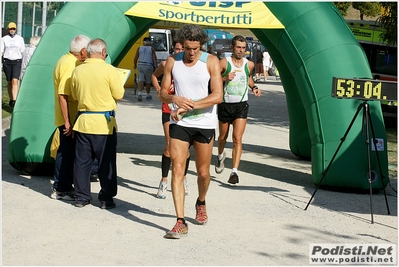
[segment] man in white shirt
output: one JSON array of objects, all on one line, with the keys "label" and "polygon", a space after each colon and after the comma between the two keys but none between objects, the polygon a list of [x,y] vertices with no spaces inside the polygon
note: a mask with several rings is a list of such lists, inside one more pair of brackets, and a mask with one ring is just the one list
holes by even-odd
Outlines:
[{"label": "man in white shirt", "polygon": [[266,49],[263,53],[263,62],[264,74],[264,78],[265,82],[268,75],[269,70],[272,65],[272,61],[270,55]]}]

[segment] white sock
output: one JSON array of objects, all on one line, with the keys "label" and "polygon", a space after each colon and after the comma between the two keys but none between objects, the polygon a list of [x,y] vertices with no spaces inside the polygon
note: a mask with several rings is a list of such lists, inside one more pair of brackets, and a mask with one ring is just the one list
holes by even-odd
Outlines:
[{"label": "white sock", "polygon": [[232,173],[235,172],[238,176],[238,170],[236,168],[232,168]]},{"label": "white sock", "polygon": [[223,157],[223,153],[218,155],[218,159],[221,160]]},{"label": "white sock", "polygon": [[138,95],[141,96],[142,94],[141,90],[140,92],[139,90]]}]

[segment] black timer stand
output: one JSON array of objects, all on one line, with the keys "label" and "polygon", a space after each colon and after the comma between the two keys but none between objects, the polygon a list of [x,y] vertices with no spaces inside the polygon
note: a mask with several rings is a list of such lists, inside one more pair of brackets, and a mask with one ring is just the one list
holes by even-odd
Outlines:
[{"label": "black timer stand", "polygon": [[370,138],[369,129],[372,133],[374,150],[375,150],[380,174],[382,187],[384,192],[385,200],[388,214],[390,214],[385,188],[383,182],[384,177],[383,175],[379,157],[376,145],[378,141],[376,140],[371,118],[370,114],[369,105],[365,99],[359,106],[352,120],[343,137],[340,139],[341,141],[330,162],[326,169],[323,173],[321,178],[317,186],[305,208],[306,210],[320,186],[327,173],[333,162],[336,156],[352,127],[354,122],[361,110],[363,110],[362,129],[362,134],[364,134],[365,132],[367,149],[368,167],[368,179],[370,190],[370,203],[371,223],[374,223],[373,217],[372,192],[372,179],[373,173],[371,169],[370,148]]}]

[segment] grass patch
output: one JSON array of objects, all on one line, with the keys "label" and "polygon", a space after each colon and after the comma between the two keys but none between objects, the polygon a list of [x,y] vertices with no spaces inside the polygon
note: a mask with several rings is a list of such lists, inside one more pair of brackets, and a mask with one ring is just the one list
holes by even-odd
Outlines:
[{"label": "grass patch", "polygon": [[12,110],[12,109],[8,104],[10,99],[9,98],[8,91],[7,87],[8,88],[7,82],[5,78],[4,72],[2,72],[2,119],[11,116]]}]

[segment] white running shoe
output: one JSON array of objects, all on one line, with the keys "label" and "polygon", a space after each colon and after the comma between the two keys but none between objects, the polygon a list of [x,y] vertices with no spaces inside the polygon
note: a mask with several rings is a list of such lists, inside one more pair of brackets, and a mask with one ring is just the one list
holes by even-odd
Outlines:
[{"label": "white running shoe", "polygon": [[159,185],[158,191],[157,193],[157,197],[163,199],[167,198],[166,197],[167,189],[167,182],[163,182],[161,181]]},{"label": "white running shoe", "polygon": [[225,166],[224,165],[224,160],[226,159],[226,155],[225,151],[223,151],[223,155],[222,160],[221,158],[220,160],[218,155],[216,155],[215,172],[218,174],[222,173],[222,170],[223,172]]}]

